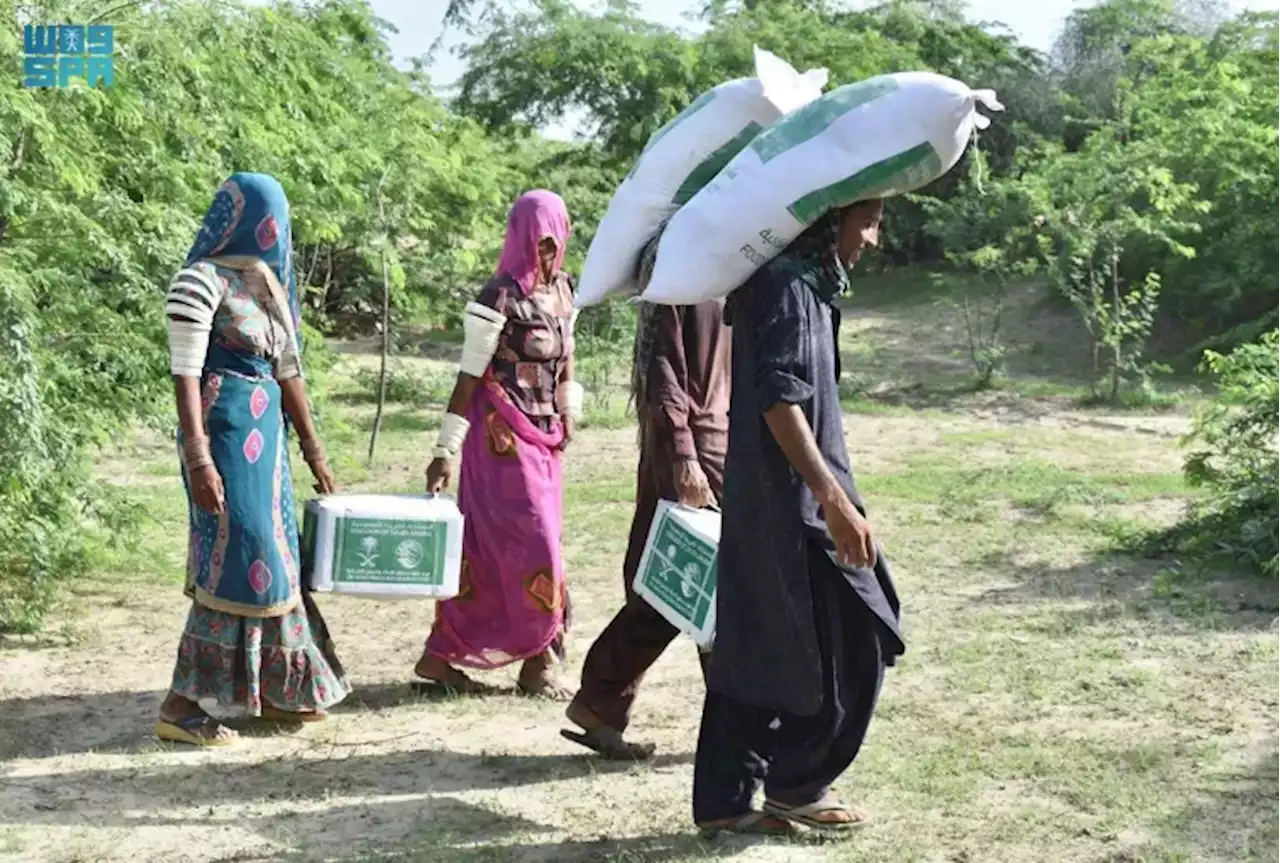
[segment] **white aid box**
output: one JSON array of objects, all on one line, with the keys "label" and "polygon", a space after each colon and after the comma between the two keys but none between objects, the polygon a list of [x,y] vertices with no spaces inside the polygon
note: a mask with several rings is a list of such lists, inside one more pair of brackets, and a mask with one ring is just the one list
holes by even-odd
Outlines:
[{"label": "white aid box", "polygon": [[658,506],[634,583],[634,590],[675,627],[692,637],[699,647],[709,648],[714,642],[716,614],[716,564],[722,517],[716,511],[691,509],[669,501],[661,501]]},{"label": "white aid box", "polygon": [[378,599],[414,598],[448,599],[458,595],[462,553],[463,517],[453,499],[435,496],[340,494],[309,500],[305,507],[302,536],[302,570],[305,583],[313,592],[332,592]]}]

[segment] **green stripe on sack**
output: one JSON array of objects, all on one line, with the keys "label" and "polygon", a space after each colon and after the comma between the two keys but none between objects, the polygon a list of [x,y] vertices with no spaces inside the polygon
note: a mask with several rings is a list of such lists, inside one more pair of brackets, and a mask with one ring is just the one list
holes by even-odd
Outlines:
[{"label": "green stripe on sack", "polygon": [[785,152],[819,135],[840,117],[857,108],[899,89],[894,78],[883,76],[857,83],[843,86],[798,109],[772,126],[750,143],[764,164]]},{"label": "green stripe on sack", "polygon": [[715,90],[709,90],[697,98],[671,120],[654,133],[649,139],[633,167],[627,174],[626,179],[630,179],[636,171],[641,160],[656,144],[659,140],[667,134],[676,126],[703,108],[716,98]]},{"label": "green stripe on sack", "polygon": [[747,124],[739,134],[709,155],[690,172],[677,191],[672,201],[677,207],[682,206],[704,187],[740,152],[758,135],[763,127],[754,121]]},{"label": "green stripe on sack", "polygon": [[942,172],[941,160],[930,143],[926,142],[908,150],[875,163],[857,173],[803,196],[787,207],[800,224],[808,226],[829,210],[847,206],[858,201],[911,191],[938,177]]}]

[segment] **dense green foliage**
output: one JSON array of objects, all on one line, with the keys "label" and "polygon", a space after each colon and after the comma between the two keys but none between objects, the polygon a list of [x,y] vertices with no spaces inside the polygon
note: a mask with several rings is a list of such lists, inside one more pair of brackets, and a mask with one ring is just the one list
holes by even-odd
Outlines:
[{"label": "dense green foliage", "polygon": [[1185,469],[1190,482],[1207,490],[1207,495],[1189,528],[1191,544],[1230,556],[1252,570],[1277,577],[1277,525],[1280,520],[1280,485],[1277,474],[1278,403],[1280,399],[1280,339],[1274,330],[1255,343],[1241,346],[1226,355],[1208,351],[1205,362],[1219,386],[1218,398],[1199,411],[1189,442],[1191,448]]},{"label": "dense green foliage", "polygon": [[[75,19],[76,3],[45,0],[23,4],[17,22],[0,33],[0,354],[0,631],[35,628],[55,580],[84,568],[84,524],[122,528],[130,513],[88,481],[87,457],[136,421],[159,422],[169,411],[160,292],[185,251],[217,182],[237,169],[277,174],[294,204],[298,272],[306,284],[307,321],[318,332],[370,326],[382,291],[380,254],[388,253],[395,320],[447,324],[496,258],[506,207],[522,189],[540,185],[563,192],[576,224],[569,265],[576,268],[613,188],[651,133],[710,85],[747,72],[755,42],[803,67],[826,66],[835,85],[885,71],[928,68],[998,90],[1009,111],[980,139],[982,157],[890,209],[884,261],[982,273],[998,290],[1033,273],[1076,308],[1093,337],[1100,396],[1150,376],[1149,335],[1163,328],[1194,355],[1253,339],[1276,324],[1277,44],[1274,15],[1221,20],[1159,0],[1113,0],[1073,14],[1052,58],[967,21],[952,3],[903,0],[860,12],[821,0],[707,2],[702,29],[691,34],[644,22],[622,1],[594,16],[563,0],[541,0],[533,8],[495,0],[451,0],[448,20],[476,29],[458,99],[447,105],[424,74],[394,67],[381,24],[361,0],[253,5],[195,0],[115,6],[116,81],[111,89],[28,90],[20,86],[21,23]],[[632,312],[619,304],[583,316],[578,343],[588,349],[630,337]],[[967,309],[980,377],[995,378],[1001,354],[999,334],[976,296]],[[591,134],[571,144],[544,140],[535,129],[566,116],[583,116]]]},{"label": "dense green foliage", "polygon": [[[441,105],[420,76],[397,72],[370,11],[358,2],[239,9],[233,4],[175,1],[147,11],[123,8],[115,20],[118,51],[115,87],[109,89],[27,90],[20,85],[21,30],[11,25],[0,34],[0,222],[0,547],[0,629],[29,629],[37,623],[52,579],[73,574],[84,564],[80,525],[91,509],[118,515],[119,506],[103,506],[84,473],[88,447],[108,439],[131,422],[163,415],[170,389],[166,375],[161,290],[183,257],[218,182],[237,169],[267,171],[281,178],[294,206],[299,271],[313,285],[307,296],[313,324],[324,325],[330,315],[371,307],[370,293],[381,288],[376,252],[384,243],[394,251],[393,283],[405,306],[466,290],[491,261],[507,202],[524,180],[505,146]],[[30,14],[35,21],[64,20],[71,7],[49,2]]]}]

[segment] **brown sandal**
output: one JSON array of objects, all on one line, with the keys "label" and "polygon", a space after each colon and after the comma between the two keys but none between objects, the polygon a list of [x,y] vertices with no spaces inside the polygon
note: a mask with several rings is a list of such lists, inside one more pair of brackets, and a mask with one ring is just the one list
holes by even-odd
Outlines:
[{"label": "brown sandal", "polygon": [[751,810],[736,818],[697,824],[699,830],[706,838],[721,833],[773,837],[788,837],[797,835],[797,828],[787,820],[763,811]]},{"label": "brown sandal", "polygon": [[[764,811],[781,819],[813,829],[828,831],[846,831],[865,826],[871,822],[870,815],[863,810],[840,802],[832,794],[827,794],[818,800],[801,806],[787,806],[767,799],[764,804]],[[836,821],[822,816],[842,813],[848,817]]]},{"label": "brown sandal", "polygon": [[651,743],[637,743],[626,741],[621,733],[607,726],[581,731],[562,729],[560,733],[562,737],[595,752],[606,760],[615,761],[643,761],[652,757],[657,747]]},{"label": "brown sandal", "polygon": [[305,724],[311,724],[325,721],[328,717],[327,713],[322,711],[300,712],[288,711],[268,705],[262,705],[258,719],[269,722],[294,724],[298,723]]}]

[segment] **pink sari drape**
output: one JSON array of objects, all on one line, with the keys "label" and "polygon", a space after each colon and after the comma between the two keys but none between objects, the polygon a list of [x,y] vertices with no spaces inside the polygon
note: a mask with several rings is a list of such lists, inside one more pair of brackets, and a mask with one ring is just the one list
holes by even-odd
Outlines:
[{"label": "pink sari drape", "polygon": [[497,384],[487,379],[478,389],[466,416],[472,425],[463,446],[458,489],[458,504],[465,518],[460,596],[438,604],[435,623],[426,645],[429,654],[455,665],[479,669],[491,669],[538,655],[557,645],[565,627],[566,595],[561,546],[563,504],[560,455],[563,431],[557,421],[550,432],[543,432],[507,400]]}]

